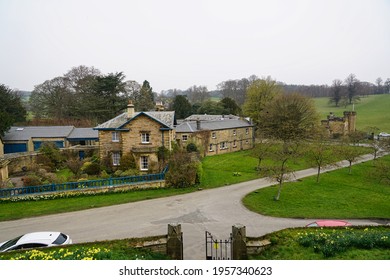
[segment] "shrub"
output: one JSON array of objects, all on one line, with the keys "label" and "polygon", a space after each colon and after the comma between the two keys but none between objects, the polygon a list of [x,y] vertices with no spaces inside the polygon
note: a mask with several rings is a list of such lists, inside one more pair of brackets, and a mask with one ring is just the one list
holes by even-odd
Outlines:
[{"label": "shrub", "polygon": [[123,170],[134,169],[136,168],[136,164],[135,159],[133,155],[133,153],[129,152],[122,156],[120,160],[120,168]]},{"label": "shrub", "polygon": [[179,151],[174,154],[169,162],[169,169],[166,175],[166,182],[168,186],[172,186],[176,188],[182,188],[191,186],[196,183],[197,167],[197,162],[192,161],[191,157],[188,153]]},{"label": "shrub", "polygon": [[101,169],[100,170],[100,165],[96,162],[85,162],[81,168],[81,171],[89,175],[97,175],[99,174]]},{"label": "shrub", "polygon": [[186,147],[187,152],[197,152],[198,150],[197,146],[193,143],[189,143]]},{"label": "shrub", "polygon": [[25,186],[36,186],[41,185],[41,180],[38,176],[34,175],[27,175],[22,178],[23,184]]}]

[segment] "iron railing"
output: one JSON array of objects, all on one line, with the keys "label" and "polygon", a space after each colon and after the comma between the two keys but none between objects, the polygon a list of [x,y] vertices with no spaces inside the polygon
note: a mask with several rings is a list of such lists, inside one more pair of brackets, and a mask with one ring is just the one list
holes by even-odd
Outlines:
[{"label": "iron railing", "polygon": [[145,182],[157,181],[164,180],[167,167],[160,173],[154,174],[149,174],[136,176],[132,176],[113,178],[94,180],[90,180],[75,182],[71,182],[56,184],[49,184],[37,186],[33,186],[13,188],[8,188],[0,189],[0,198],[7,198],[16,196],[29,195],[38,195],[44,193],[51,193],[68,191],[77,190],[83,190],[100,188],[107,187],[122,186],[140,183]]}]

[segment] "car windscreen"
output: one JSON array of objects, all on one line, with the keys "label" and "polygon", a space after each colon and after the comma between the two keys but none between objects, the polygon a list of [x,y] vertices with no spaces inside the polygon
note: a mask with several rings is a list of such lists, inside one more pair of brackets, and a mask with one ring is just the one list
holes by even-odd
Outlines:
[{"label": "car windscreen", "polygon": [[3,251],[9,248],[10,247],[15,245],[19,240],[22,236],[19,236],[15,238],[8,241],[0,247],[0,251]]},{"label": "car windscreen", "polygon": [[51,244],[56,244],[58,245],[62,244],[67,240],[67,236],[65,235],[66,234],[60,233],[56,240]]}]

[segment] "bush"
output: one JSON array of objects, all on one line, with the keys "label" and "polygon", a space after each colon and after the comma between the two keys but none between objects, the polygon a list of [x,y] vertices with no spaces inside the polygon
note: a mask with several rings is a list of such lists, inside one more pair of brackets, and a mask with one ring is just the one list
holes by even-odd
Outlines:
[{"label": "bush", "polygon": [[100,170],[100,165],[96,162],[85,162],[81,168],[81,171],[89,175],[97,175],[99,174],[101,169]]},{"label": "bush", "polygon": [[130,152],[122,156],[120,160],[120,168],[123,170],[134,169],[136,168],[136,164],[135,159],[132,153]]},{"label": "bush", "polygon": [[37,186],[42,184],[41,181],[41,180],[38,176],[34,175],[27,175],[22,178],[23,184],[25,186]]},{"label": "bush", "polygon": [[169,163],[169,169],[166,175],[166,182],[168,186],[172,186],[176,188],[183,188],[191,186],[196,183],[197,171],[197,163],[192,161],[191,157],[188,153],[184,152],[176,152],[172,157]]},{"label": "bush", "polygon": [[187,152],[197,152],[198,150],[197,146],[193,143],[189,143],[186,147]]}]

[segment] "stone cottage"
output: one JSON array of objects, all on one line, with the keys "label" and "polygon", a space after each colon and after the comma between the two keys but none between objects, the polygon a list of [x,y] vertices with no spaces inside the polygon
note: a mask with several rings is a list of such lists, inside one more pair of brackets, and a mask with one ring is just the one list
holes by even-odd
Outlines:
[{"label": "stone cottage", "polygon": [[134,156],[136,164],[139,170],[143,172],[153,172],[157,171],[158,158],[157,153],[160,147],[172,150],[172,143],[175,139],[174,137],[175,113],[172,111],[163,111],[135,112],[134,105],[130,102],[127,107],[127,111],[108,121],[93,128],[98,131],[99,137],[99,153],[101,159],[110,159],[112,166],[120,166],[122,156],[130,153]]}]

